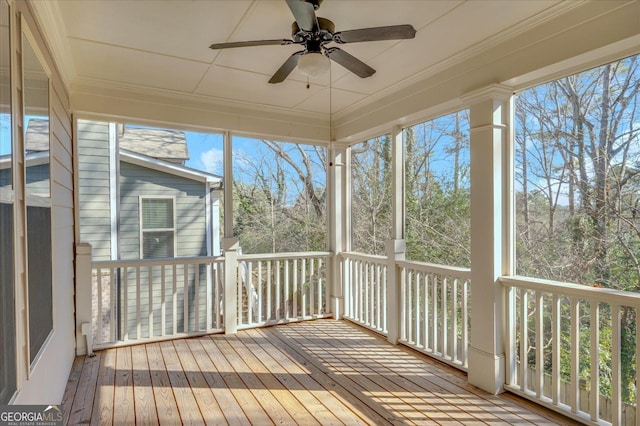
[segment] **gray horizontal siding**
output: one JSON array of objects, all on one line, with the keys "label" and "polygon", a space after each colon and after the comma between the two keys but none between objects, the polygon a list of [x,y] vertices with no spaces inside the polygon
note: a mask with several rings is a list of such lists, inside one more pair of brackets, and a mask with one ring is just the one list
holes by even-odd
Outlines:
[{"label": "gray horizontal siding", "polygon": [[[176,307],[176,326],[178,332],[186,332],[200,330],[204,330],[206,326],[206,305],[208,296],[214,312],[219,310],[221,305],[220,292],[218,300],[211,300],[213,293],[212,287],[207,291],[209,285],[221,288],[221,284],[215,282],[214,273],[210,268],[203,265],[197,267],[197,275],[194,275],[194,267],[190,265],[187,277],[188,317],[187,327],[185,327],[184,306],[185,283],[183,265],[177,265],[175,270],[176,280],[174,281],[172,267],[165,267],[164,295],[165,317],[165,333],[172,333],[174,313],[173,305],[175,293]],[[143,338],[149,336],[149,312],[152,311],[153,335],[157,336],[161,335],[162,323],[161,310],[163,302],[162,285],[160,267],[153,267],[151,272],[153,276],[151,302],[149,302],[149,272],[147,268],[141,268],[139,278],[135,268],[130,268],[121,276],[119,297],[121,309],[119,313],[119,317],[122,333],[127,332],[130,338]],[[199,313],[196,326],[195,311],[195,304],[198,304]],[[140,292],[139,310],[135,295]],[[142,334],[137,335],[137,326],[139,322]],[[199,292],[196,297],[196,281]],[[126,309],[126,326],[124,325]],[[138,288],[136,282],[140,283]]]},{"label": "gray horizontal siding", "polygon": [[[139,196],[175,197],[177,256],[206,256],[205,184],[120,161],[120,177],[119,250],[121,259],[137,259],[140,255],[139,226]],[[88,122],[80,120],[78,130],[80,218],[81,239],[92,244],[94,259],[108,259],[110,255],[110,241],[109,136],[107,123]],[[153,311],[152,321],[155,335],[161,334],[160,307],[162,303],[162,294],[159,267],[152,271],[153,279],[149,279],[149,270],[140,270],[139,289],[136,285],[136,273],[135,268],[124,273],[127,278],[126,288],[123,275],[120,281],[120,305],[119,320],[122,333],[127,331],[132,337],[136,335],[138,323],[143,337],[149,334],[149,309]],[[176,298],[176,324],[179,332],[205,328],[205,320],[207,276],[206,267],[199,267],[196,275],[191,267],[187,279],[187,296],[190,304],[188,324],[185,328],[184,319],[184,272],[179,265],[174,283],[172,271],[166,270],[165,293],[167,322],[165,332],[170,333],[173,322],[173,293]],[[193,318],[196,281],[198,283],[200,318]],[[149,287],[150,283],[152,287],[151,305],[149,299]],[[135,297],[140,293],[139,308]],[[127,324],[123,324],[126,312]]]},{"label": "gray horizontal siding", "polygon": [[80,231],[81,241],[90,243],[93,248],[92,252],[94,260],[103,260],[111,258],[111,234],[109,174],[110,170],[109,157],[109,127],[107,122],[92,122],[84,120],[78,120],[78,167],[79,173]]},{"label": "gray horizontal siding", "polygon": [[205,189],[205,184],[184,178],[173,176],[147,168],[122,162],[120,172],[120,246],[122,258],[127,259],[137,258],[140,252],[139,229],[139,199],[140,195],[147,196],[175,197],[177,256],[201,256],[206,255]]},{"label": "gray horizontal siding", "polygon": [[[122,162],[120,170],[120,251],[123,259],[131,259],[138,258],[140,254],[139,227],[139,213],[140,196],[175,197],[176,227],[176,256],[201,256],[206,254],[205,189],[206,184],[179,177],[170,176],[154,170]],[[176,297],[176,323],[178,331],[191,331],[205,328],[205,321],[207,274],[205,267],[198,267],[197,279],[191,267],[187,279],[187,293],[190,307],[187,328],[184,322],[184,273],[181,266],[177,266],[177,279],[174,283],[171,268],[166,269],[165,293],[166,315],[165,332],[172,333],[173,315],[173,293]],[[131,337],[136,336],[139,321],[142,338],[149,335],[149,271],[140,270],[140,288],[136,288],[136,275],[134,270],[127,273],[128,283],[126,288],[121,290],[121,306],[126,309],[128,322],[124,325],[124,312],[121,312],[121,327],[128,332]],[[162,326],[160,312],[162,302],[161,281],[159,268],[154,268],[152,282],[152,299],[151,306],[154,335],[160,335]],[[199,284],[198,297],[200,313],[196,327],[194,315],[195,285],[196,280]],[[140,292],[140,309],[138,318],[136,299],[138,291]],[[125,291],[127,295],[127,302],[123,301]]]}]

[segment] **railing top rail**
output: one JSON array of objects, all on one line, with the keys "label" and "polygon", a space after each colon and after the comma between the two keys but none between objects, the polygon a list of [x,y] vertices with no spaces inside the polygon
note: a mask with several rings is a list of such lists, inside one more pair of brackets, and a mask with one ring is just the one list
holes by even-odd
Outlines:
[{"label": "railing top rail", "polygon": [[340,256],[346,259],[358,260],[365,261],[381,263],[386,263],[388,257],[379,255],[368,254],[357,252],[340,252]]},{"label": "railing top rail", "polygon": [[471,272],[470,268],[466,268],[435,264],[424,262],[405,260],[401,260],[396,262],[399,267],[437,274],[454,276],[466,279],[471,279]]},{"label": "railing top rail", "polygon": [[539,291],[547,293],[554,293],[576,298],[608,303],[616,305],[630,306],[640,308],[640,293],[631,292],[607,288],[593,287],[571,283],[566,283],[549,280],[519,276],[502,276],[499,280],[502,285],[506,286]]},{"label": "railing top rail", "polygon": [[149,266],[174,265],[193,264],[216,263],[221,263],[225,260],[223,256],[201,256],[199,257],[187,257],[165,258],[143,259],[115,260],[110,260],[92,261],[92,268],[105,268],[126,267]]},{"label": "railing top rail", "polygon": [[329,257],[331,254],[331,252],[286,252],[282,253],[267,253],[245,254],[238,256],[238,260],[242,261],[253,260],[268,260],[291,259],[303,259],[325,257]]}]

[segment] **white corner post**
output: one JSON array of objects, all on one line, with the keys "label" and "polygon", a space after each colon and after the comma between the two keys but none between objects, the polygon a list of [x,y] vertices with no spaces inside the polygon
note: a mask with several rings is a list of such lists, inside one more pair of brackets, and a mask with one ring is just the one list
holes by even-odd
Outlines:
[{"label": "white corner post", "polygon": [[223,152],[224,156],[223,167],[223,194],[224,198],[223,202],[224,224],[224,237],[229,238],[233,237],[233,157],[232,136],[230,131],[225,131],[223,134]]},{"label": "white corner post", "polygon": [[402,285],[402,277],[399,269],[396,265],[398,260],[404,260],[406,249],[405,240],[401,239],[390,239],[385,242],[385,254],[387,258],[387,283],[386,294],[387,302],[386,306],[387,328],[387,340],[392,344],[397,344],[400,338],[401,332],[401,318],[400,293]]},{"label": "white corner post", "polygon": [[334,319],[341,319],[344,314],[344,300],[345,282],[342,280],[348,277],[342,269],[343,264],[339,254],[349,248],[350,229],[349,225],[350,221],[349,215],[351,210],[349,206],[350,200],[347,195],[350,191],[349,178],[350,169],[349,164],[348,148],[335,146],[331,144],[328,150],[329,171],[328,176],[328,206],[329,210],[327,227],[329,235],[329,250],[332,254],[329,259],[328,271],[328,283],[330,287],[330,308]]},{"label": "white corner post", "polygon": [[387,338],[390,343],[397,344],[399,340],[401,332],[400,328],[401,324],[400,318],[402,310],[400,304],[401,300],[400,295],[402,284],[402,276],[397,265],[397,261],[404,260],[406,256],[405,227],[405,165],[403,131],[401,126],[397,125],[392,128],[392,196],[392,239],[385,241],[385,254],[387,258]]},{"label": "white corner post", "polygon": [[239,239],[233,236],[233,196],[232,137],[231,132],[225,131],[223,135],[224,153],[224,180],[223,184],[224,198],[224,237],[222,242],[224,255],[224,306],[223,310],[224,328],[226,334],[236,334],[238,325],[238,293],[237,284],[238,262]]},{"label": "white corner post", "polygon": [[504,314],[503,292],[498,279],[510,266],[505,252],[511,249],[505,235],[510,235],[508,217],[510,196],[505,189],[510,187],[507,179],[510,175],[511,138],[510,134],[512,90],[507,86],[495,85],[466,95],[462,100],[470,106],[471,205],[471,321],[468,369],[469,383],[493,394],[502,393],[505,380],[505,357],[503,340]]},{"label": "white corner post", "polygon": [[[91,345],[92,335],[92,269],[91,265],[92,261],[92,246],[88,243],[77,243],[76,248],[75,277],[76,281],[75,293],[76,327],[76,355],[84,355],[92,352],[92,348],[87,346]],[[84,334],[88,331],[87,335]]]},{"label": "white corner post", "polygon": [[221,191],[217,190],[214,190],[209,192],[211,199],[210,207],[211,211],[210,216],[211,230],[210,234],[211,242],[211,256],[220,256],[221,252],[220,239],[220,207]]},{"label": "white corner post", "polygon": [[238,326],[238,285],[237,285],[239,238],[223,238],[224,256],[224,309],[223,313],[224,317],[224,330],[226,334],[236,334]]}]

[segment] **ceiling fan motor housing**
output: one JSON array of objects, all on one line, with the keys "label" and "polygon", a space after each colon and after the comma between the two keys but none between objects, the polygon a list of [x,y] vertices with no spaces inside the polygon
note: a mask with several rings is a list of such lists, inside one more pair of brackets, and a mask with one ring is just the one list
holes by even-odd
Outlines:
[{"label": "ceiling fan motor housing", "polygon": [[331,41],[335,32],[335,24],[331,20],[317,16],[318,28],[316,32],[307,31],[300,29],[300,28],[295,20],[292,24],[292,39],[297,43],[301,43],[307,40],[316,40],[319,42],[326,42]]},{"label": "ceiling fan motor housing", "polygon": [[314,9],[314,10],[318,10],[323,0],[302,0],[313,5]]}]

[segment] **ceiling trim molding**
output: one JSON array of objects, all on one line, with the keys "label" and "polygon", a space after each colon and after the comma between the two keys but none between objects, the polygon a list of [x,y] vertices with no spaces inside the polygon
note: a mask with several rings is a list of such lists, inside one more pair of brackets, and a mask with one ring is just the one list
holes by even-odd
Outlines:
[{"label": "ceiling trim molding", "polygon": [[489,100],[494,100],[507,101],[513,94],[513,88],[503,84],[495,84],[467,93],[461,96],[462,103],[471,106]]},{"label": "ceiling trim molding", "polygon": [[513,26],[478,43],[423,70],[360,101],[349,106],[334,114],[333,119],[338,120],[342,117],[383,99],[389,95],[418,83],[438,73],[456,66],[482,53],[498,46],[502,43],[556,18],[561,15],[581,5],[579,1],[565,1],[557,4]]},{"label": "ceiling trim molding", "polygon": [[298,117],[306,119],[319,120],[328,120],[330,116],[326,113],[304,111],[297,111],[291,108],[268,105],[264,105],[242,101],[192,93],[188,94],[171,90],[133,85],[124,83],[93,79],[82,77],[77,77],[72,84],[71,87],[74,92],[79,91],[85,93],[92,93],[90,92],[103,93],[107,92],[121,94],[128,93],[127,97],[132,96],[140,96],[144,97],[157,96],[167,100],[174,100],[179,103],[192,103],[205,104],[212,108],[216,108],[227,111],[230,108],[235,110],[239,109],[247,112],[251,111],[257,113],[265,113]]},{"label": "ceiling trim molding", "polygon": [[312,143],[324,145],[329,143],[330,132],[328,114],[304,114],[286,109],[266,108],[251,108],[243,104],[213,102],[209,97],[198,98],[193,95],[179,95],[166,96],[155,93],[116,88],[108,88],[74,82],[72,86],[71,111],[78,117],[89,117],[116,121],[184,129],[197,129],[201,131],[231,131],[248,135],[256,135],[284,141]]},{"label": "ceiling trim molding", "polygon": [[29,2],[35,18],[42,31],[44,37],[53,57],[60,75],[62,82],[69,93],[70,93],[71,82],[76,78],[76,72],[74,62],[67,36],[66,29],[57,1],[36,1],[30,0]]},{"label": "ceiling trim molding", "polygon": [[583,2],[580,7],[543,25],[532,27],[528,32],[507,40],[502,44],[469,58],[465,62],[441,71],[402,89],[398,89],[382,98],[375,97],[377,101],[348,112],[342,112],[332,117],[334,135],[337,140],[346,140],[350,135],[359,134],[369,127],[379,127],[381,123],[395,123],[409,116],[438,104],[444,103],[492,84],[510,82],[516,78],[556,64],[563,60],[599,49],[598,53],[610,52],[614,44],[638,34],[634,19],[640,6],[639,2]]}]

